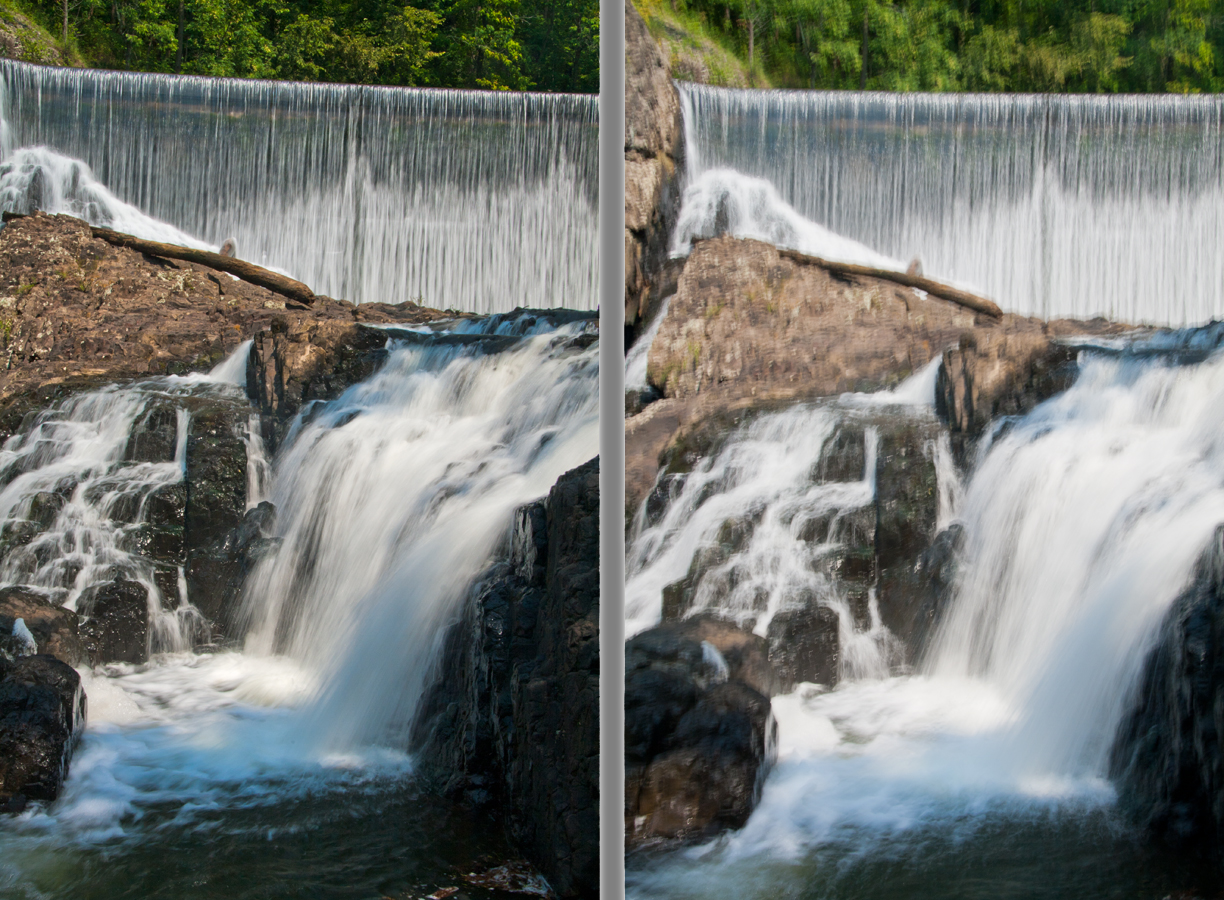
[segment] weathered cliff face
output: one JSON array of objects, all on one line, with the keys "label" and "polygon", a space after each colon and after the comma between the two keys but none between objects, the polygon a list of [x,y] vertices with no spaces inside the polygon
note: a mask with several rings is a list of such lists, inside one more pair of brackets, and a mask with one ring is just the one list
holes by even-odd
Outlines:
[{"label": "weathered cliff face", "polygon": [[1118,786],[1121,804],[1142,827],[1166,844],[1224,860],[1224,746],[1220,745],[1224,727],[1224,528],[1219,528],[1200,559],[1192,582],[1167,612],[1155,647],[1150,654],[1130,712],[1121,725],[1111,752],[1110,774]]},{"label": "weathered cliff face", "polygon": [[725,828],[743,826],[759,799],[762,784],[775,756],[777,728],[768,702],[779,681],[770,663],[767,641],[717,617],[698,615],[681,622],[668,623],[638,634],[626,644],[625,752],[626,756],[625,811],[626,845],[631,849],[656,842],[707,838]]},{"label": "weathered cliff face", "polygon": [[662,55],[632,2],[627,2],[625,28],[626,50],[625,215],[625,323],[632,327],[641,319],[648,319],[662,299],[660,275],[667,258],[668,242],[679,211],[681,170],[683,163],[683,128],[679,100]]},{"label": "weathered cliff face", "polygon": [[598,817],[599,705],[598,684],[599,522],[598,462],[597,458],[561,477],[545,499],[517,511],[508,559],[494,565],[473,592],[461,619],[449,629],[439,656],[436,679],[423,701],[413,727],[412,742],[421,775],[442,791],[480,805],[494,800],[504,807],[507,832],[562,897],[598,897]]}]

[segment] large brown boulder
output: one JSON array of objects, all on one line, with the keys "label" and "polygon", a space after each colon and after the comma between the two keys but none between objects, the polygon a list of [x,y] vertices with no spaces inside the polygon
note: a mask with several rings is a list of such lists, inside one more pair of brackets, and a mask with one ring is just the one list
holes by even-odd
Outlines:
[{"label": "large brown boulder", "polygon": [[40,213],[10,220],[0,228],[0,356],[0,435],[12,434],[27,412],[41,408],[77,390],[144,376],[207,370],[233,351],[240,343],[279,324],[286,332],[330,322],[417,322],[444,317],[444,313],[407,304],[396,307],[380,304],[354,304],[321,296],[308,308],[267,290],[195,264],[149,256],[94,238],[87,223],[73,217]]},{"label": "large brown boulder", "polygon": [[626,72],[625,199],[625,324],[632,326],[641,318],[649,318],[661,296],[658,289],[659,273],[666,260],[668,243],[679,209],[680,180],[683,155],[683,128],[679,100],[665,61],[632,1],[625,4]]},{"label": "large brown boulder", "polygon": [[687,259],[649,355],[648,380],[662,398],[626,421],[626,505],[630,519],[654,483],[661,461],[715,422],[717,432],[743,417],[741,413],[854,391],[873,391],[894,386],[946,351],[958,352],[945,361],[950,373],[941,383],[942,410],[950,421],[962,420],[967,428],[980,428],[980,417],[1024,410],[1067,384],[1065,363],[1075,352],[1053,341],[1062,337],[1120,332],[1126,327],[1101,320],[1047,322],[1008,314],[995,318],[881,278],[836,274],[763,242],[724,236],[698,242]]}]

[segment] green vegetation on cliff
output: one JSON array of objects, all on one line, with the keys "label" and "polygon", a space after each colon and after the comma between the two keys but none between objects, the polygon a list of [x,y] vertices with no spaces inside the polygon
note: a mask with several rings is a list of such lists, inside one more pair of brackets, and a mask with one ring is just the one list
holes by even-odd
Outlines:
[{"label": "green vegetation on cliff", "polygon": [[[388,85],[589,92],[598,91],[598,0],[420,0],[408,7],[399,0],[7,0],[15,14],[40,26],[39,33],[52,43],[57,57],[29,61],[69,62],[116,69],[193,74]],[[26,53],[7,51],[0,33],[0,54],[30,59]]]},{"label": "green vegetation on cliff", "polygon": [[708,64],[710,83],[734,84],[743,79],[756,86],[903,91],[1210,92],[1224,90],[1224,0],[826,0],[643,0],[637,5],[670,56],[676,77],[700,77],[699,67],[685,56],[707,59],[726,53],[738,57],[743,76],[728,78]]}]

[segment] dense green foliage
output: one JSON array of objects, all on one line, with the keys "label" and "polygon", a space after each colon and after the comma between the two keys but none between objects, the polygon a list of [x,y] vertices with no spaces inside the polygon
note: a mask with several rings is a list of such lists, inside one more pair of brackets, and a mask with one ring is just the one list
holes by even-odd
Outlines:
[{"label": "dense green foliage", "polygon": [[1195,92],[1224,90],[1224,0],[875,0],[670,0],[675,13],[736,50],[752,69],[777,86],[883,90],[972,91]]},{"label": "dense green foliage", "polygon": [[405,6],[402,0],[27,0],[31,12],[54,34],[61,34],[66,1],[69,39],[92,65],[133,70],[368,84],[591,92],[598,92],[598,0],[413,0],[417,5]]}]

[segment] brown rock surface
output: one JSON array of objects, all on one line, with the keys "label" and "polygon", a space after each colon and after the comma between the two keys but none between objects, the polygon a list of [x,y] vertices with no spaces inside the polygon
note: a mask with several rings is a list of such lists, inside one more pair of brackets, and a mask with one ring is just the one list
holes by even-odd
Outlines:
[{"label": "brown rock surface", "polygon": [[683,129],[679,101],[663,57],[632,1],[626,4],[626,115],[625,158],[626,324],[633,325],[661,297],[651,290],[666,259],[667,245],[679,206],[679,174],[683,152]]},{"label": "brown rock surface", "polygon": [[956,351],[949,362],[948,419],[979,429],[984,417],[1023,410],[1066,384],[1059,365],[1074,358],[1074,350],[1050,343],[1056,337],[1121,331],[1127,327],[1100,320],[1047,322],[1009,314],[997,319],[877,278],[835,275],[816,265],[804,264],[759,241],[721,237],[697,243],[687,262],[649,355],[648,379],[665,397],[626,421],[626,513],[631,517],[655,481],[661,458],[694,439],[717,416],[724,431],[740,412],[855,391],[871,391],[894,386],[946,350]]},{"label": "brown rock surface", "polygon": [[365,304],[360,306],[322,297],[309,308],[297,308],[281,296],[198,265],[147,256],[93,237],[87,224],[70,216],[38,214],[8,222],[0,231],[0,432],[11,432],[28,409],[41,407],[74,389],[145,376],[208,369],[245,340],[278,325],[287,333],[313,329],[351,327],[358,322],[418,322],[443,317],[445,313],[406,305]]}]

